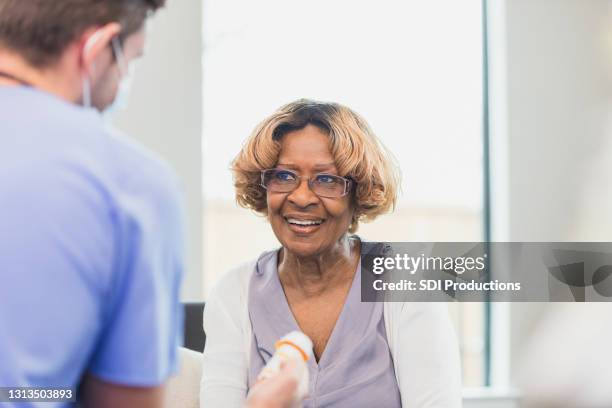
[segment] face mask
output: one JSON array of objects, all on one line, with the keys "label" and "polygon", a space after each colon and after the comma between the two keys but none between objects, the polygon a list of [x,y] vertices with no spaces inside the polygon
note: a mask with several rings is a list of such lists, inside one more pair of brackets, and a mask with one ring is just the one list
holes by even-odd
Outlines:
[{"label": "face mask", "polygon": [[[133,70],[127,63],[120,43],[117,37],[111,39],[111,44],[113,51],[120,73],[120,81],[116,97],[113,102],[105,109],[103,113],[105,117],[109,117],[119,111],[123,110],[127,107],[131,90],[133,74]],[[82,81],[83,94],[82,99],[82,105],[87,108],[92,108],[91,82],[87,75],[83,74]],[[95,42],[99,38],[95,32],[87,43],[86,48]]]},{"label": "face mask", "polygon": [[133,65],[129,66],[128,65],[119,41],[116,37],[112,39],[111,43],[120,73],[121,78],[116,96],[112,104],[107,107],[104,111],[104,117],[110,117],[117,113],[126,109],[128,105],[133,81]]}]

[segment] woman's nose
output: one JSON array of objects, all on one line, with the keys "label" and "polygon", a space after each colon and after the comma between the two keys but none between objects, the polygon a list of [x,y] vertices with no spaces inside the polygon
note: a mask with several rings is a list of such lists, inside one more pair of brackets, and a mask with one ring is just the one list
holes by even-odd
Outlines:
[{"label": "woman's nose", "polygon": [[302,178],[299,183],[296,189],[291,192],[287,198],[292,203],[298,207],[303,208],[307,207],[310,205],[318,203],[319,199],[317,195],[311,190],[309,184],[308,179]]}]

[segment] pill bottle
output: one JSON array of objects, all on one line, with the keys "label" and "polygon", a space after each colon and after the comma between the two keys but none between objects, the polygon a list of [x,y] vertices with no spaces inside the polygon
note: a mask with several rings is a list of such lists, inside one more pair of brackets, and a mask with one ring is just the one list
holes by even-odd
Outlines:
[{"label": "pill bottle", "polygon": [[301,402],[308,392],[309,382],[309,377],[307,361],[313,357],[313,345],[311,340],[304,333],[297,331],[293,331],[283,337],[275,343],[275,353],[257,377],[258,381],[268,378],[277,374],[280,370],[283,363],[292,360],[298,364],[297,370],[298,376],[298,388],[293,402],[292,407],[301,407]]}]

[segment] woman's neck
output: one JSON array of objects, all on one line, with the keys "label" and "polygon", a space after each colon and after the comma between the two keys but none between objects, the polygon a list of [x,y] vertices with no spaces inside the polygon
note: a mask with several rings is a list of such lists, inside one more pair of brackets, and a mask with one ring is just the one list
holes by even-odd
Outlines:
[{"label": "woman's neck", "polygon": [[315,295],[339,285],[345,284],[347,279],[352,279],[359,261],[360,249],[360,241],[356,239],[351,239],[345,234],[332,249],[312,257],[302,258],[284,248],[280,251],[278,268],[279,276],[283,286],[302,291],[307,295]]}]

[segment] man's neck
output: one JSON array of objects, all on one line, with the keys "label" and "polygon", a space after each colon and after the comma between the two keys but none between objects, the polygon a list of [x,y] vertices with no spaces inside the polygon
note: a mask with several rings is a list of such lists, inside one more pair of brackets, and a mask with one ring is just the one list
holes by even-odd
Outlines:
[{"label": "man's neck", "polygon": [[72,89],[72,85],[65,77],[60,74],[61,70],[54,68],[36,68],[29,64],[20,56],[4,49],[0,49],[0,73],[5,75],[0,75],[0,86],[12,86],[27,85],[58,97],[69,102],[75,102],[78,98]]}]

